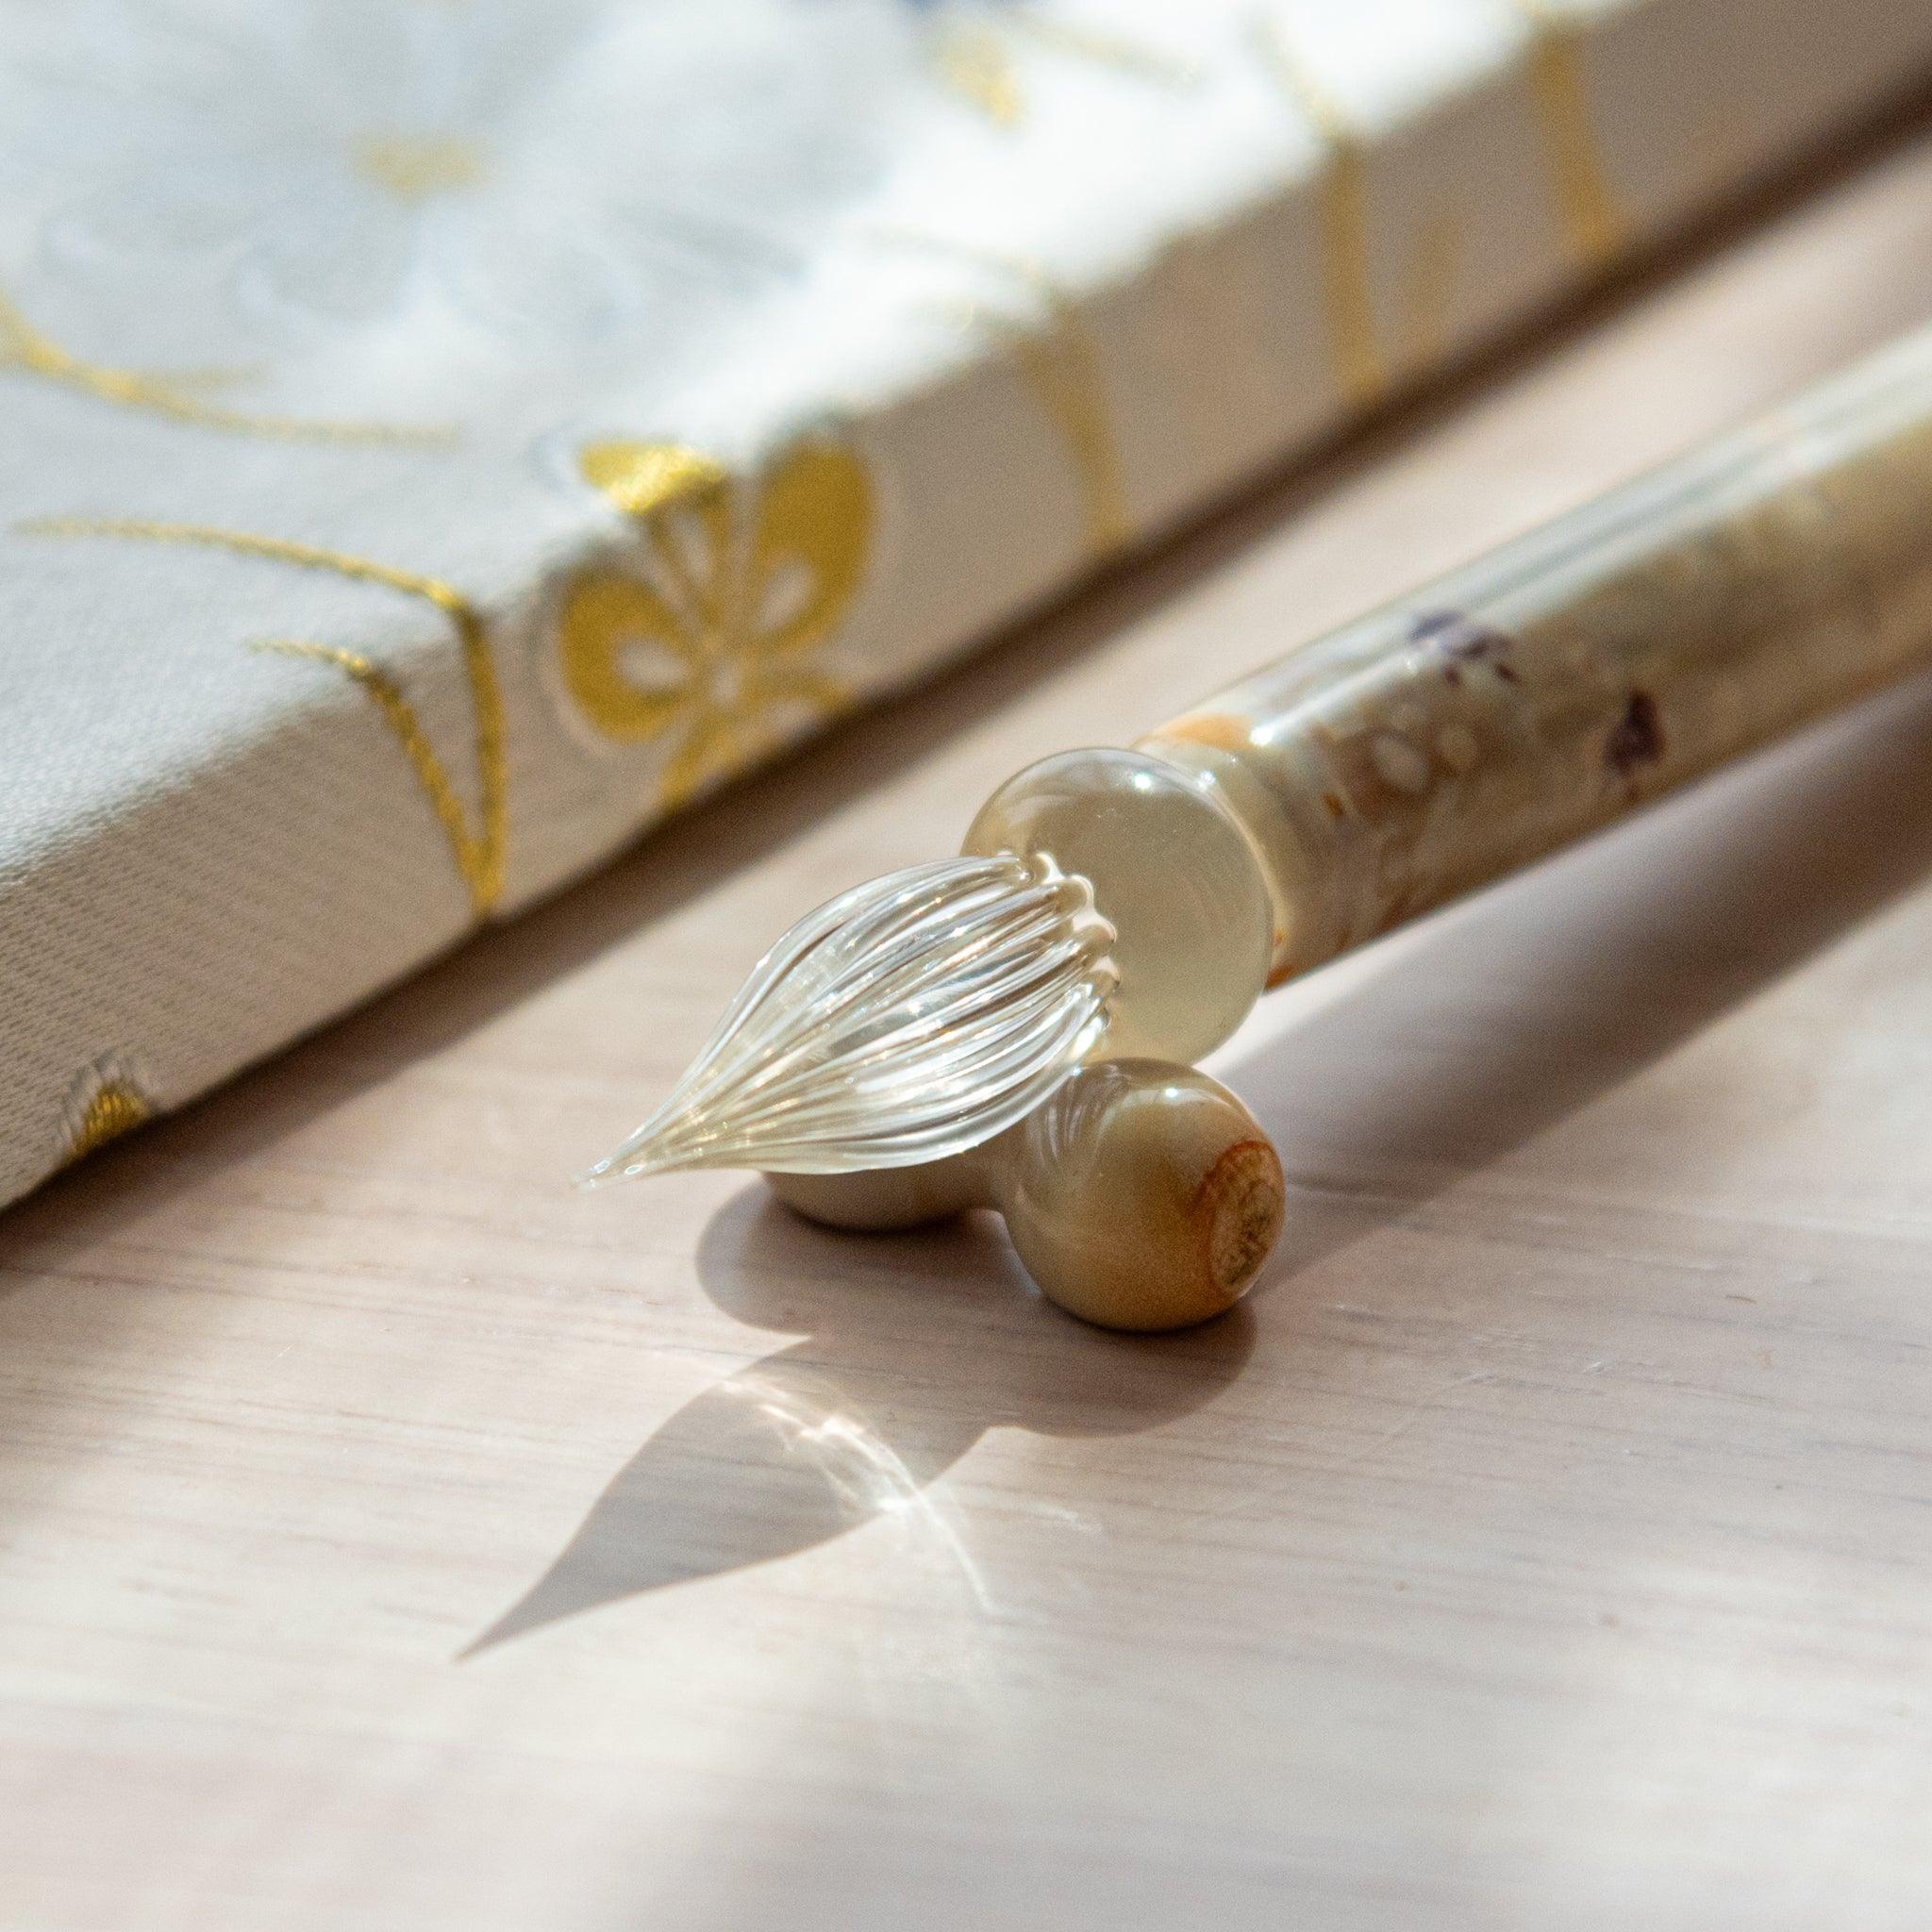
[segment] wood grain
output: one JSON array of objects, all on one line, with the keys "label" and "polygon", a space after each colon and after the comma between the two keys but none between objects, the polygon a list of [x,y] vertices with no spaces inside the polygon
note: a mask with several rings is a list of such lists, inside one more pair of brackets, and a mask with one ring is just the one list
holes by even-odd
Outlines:
[{"label": "wood grain", "polygon": [[0,1923],[36,1932],[962,1927],[1663,1928],[1902,1932],[1932,1923],[1932,693],[1908,693],[1271,1000],[1215,1064],[1278,1136],[1292,1185],[1289,1233],[1244,1310],[1175,1341],[1087,1331],[1023,1291],[993,1225],[859,1241],[791,1221],[740,1178],[690,1177],[581,1198],[563,1183],[660,1092],[764,941],[858,876],[950,849],[979,798],[1017,763],[1073,742],[1124,740],[1254,662],[1656,458],[1932,311],[1932,140],[1923,140],[1719,253],[1383,427],[718,808],[206,1105],[109,1151],[0,1223]]}]

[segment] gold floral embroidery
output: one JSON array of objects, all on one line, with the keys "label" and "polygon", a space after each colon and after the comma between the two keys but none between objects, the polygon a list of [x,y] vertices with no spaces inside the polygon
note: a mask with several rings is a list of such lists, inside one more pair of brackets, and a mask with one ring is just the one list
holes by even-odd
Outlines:
[{"label": "gold floral embroidery", "polygon": [[778,738],[777,714],[795,706],[823,720],[851,701],[845,687],[810,662],[853,603],[870,557],[874,519],[873,489],[859,458],[842,445],[816,441],[795,445],[760,476],[734,480],[715,460],[680,445],[613,441],[587,446],[578,457],[583,476],[634,520],[642,549],[637,566],[606,558],[576,571],[565,584],[555,627],[563,683],[584,721],[615,742],[675,741],[659,784],[660,803],[669,809],[751,762]]},{"label": "gold floral embroidery", "polygon": [[153,1117],[154,1108],[139,1084],[123,1066],[118,1055],[108,1055],[87,1069],[76,1082],[67,1113],[63,1164],[75,1162]]},{"label": "gold floral embroidery", "polygon": [[71,353],[28,322],[16,304],[0,291],[0,366],[42,378],[100,401],[150,413],[198,427],[285,441],[357,443],[447,444],[455,440],[449,427],[373,425],[294,418],[240,410],[210,403],[195,392],[198,387],[231,378],[221,373],[150,375],[86,360]]},{"label": "gold floral embroidery", "polygon": [[641,519],[683,500],[693,500],[727,483],[729,472],[716,459],[681,444],[651,444],[616,441],[588,445],[578,453],[582,476],[626,514]]},{"label": "gold floral embroidery", "polygon": [[363,691],[400,746],[441,826],[478,919],[490,915],[502,893],[508,828],[504,706],[483,617],[464,594],[444,582],[359,558],[275,538],[200,525],[137,521],[51,519],[26,525],[31,533],[59,536],[102,536],[209,546],[330,573],[423,599],[441,612],[457,634],[473,705],[479,798],[479,821],[473,829],[466,808],[396,678],[364,657],[335,646],[291,640],[265,640],[258,648],[330,665]]}]

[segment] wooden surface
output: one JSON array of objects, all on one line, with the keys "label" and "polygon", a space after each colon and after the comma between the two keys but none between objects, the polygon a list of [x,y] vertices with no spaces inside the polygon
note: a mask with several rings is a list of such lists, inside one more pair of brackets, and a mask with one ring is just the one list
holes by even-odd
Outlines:
[{"label": "wooden surface", "polygon": [[192,1113],[131,1141],[0,1221],[0,1924],[35,1932],[963,1927],[1665,1928],[1915,1932],[1932,1922],[1932,700],[1912,693],[1274,999],[1216,1063],[1277,1134],[1294,1187],[1288,1236],[1248,1307],[1170,1341],[1109,1339],[1042,1307],[1012,1278],[995,1225],[865,1242],[796,1224],[740,1177],[689,1177],[580,1198],[563,1183],[661,1091],[761,944],[808,906],[862,875],[946,850],[992,782],[1049,748],[1129,736],[1231,675],[1932,312],[1932,140],[1922,140],[1274,490],[920,696],[869,720]]}]

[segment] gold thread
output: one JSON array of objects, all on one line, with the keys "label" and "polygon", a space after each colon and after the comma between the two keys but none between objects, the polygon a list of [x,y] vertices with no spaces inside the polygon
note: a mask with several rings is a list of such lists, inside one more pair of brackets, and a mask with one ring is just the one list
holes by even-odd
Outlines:
[{"label": "gold thread", "polygon": [[358,176],[404,204],[414,205],[475,185],[485,172],[485,155],[477,143],[460,135],[394,131],[369,133],[359,138],[352,147],[352,164]]},{"label": "gold thread", "polygon": [[1123,547],[1132,536],[1132,522],[1123,465],[1112,427],[1100,345],[1082,317],[1078,303],[1037,263],[920,230],[880,230],[880,239],[913,246],[976,264],[1023,285],[1045,311],[1044,329],[980,304],[965,305],[966,325],[986,328],[1010,347],[1021,375],[1069,454],[1080,493],[1090,553],[1098,558]]},{"label": "gold thread", "polygon": [[374,561],[286,540],[203,525],[151,521],[56,518],[30,522],[21,527],[33,534],[65,537],[105,537],[200,545],[326,572],[423,599],[444,614],[458,636],[475,719],[475,753],[479,783],[480,824],[474,831],[448,775],[413,710],[391,676],[355,653],[317,644],[275,640],[258,647],[334,665],[367,694],[403,750],[447,839],[454,860],[478,917],[488,917],[502,894],[508,831],[506,729],[503,704],[483,618],[467,597],[447,583]]},{"label": "gold thread", "polygon": [[500,866],[483,840],[471,832],[463,807],[415,711],[392,675],[360,655],[342,648],[295,640],[265,640],[252,648],[333,665],[366,693],[391,729],[438,819],[478,917],[487,916],[501,890]]},{"label": "gold thread", "polygon": [[1196,64],[1102,29],[1018,10],[1001,18],[998,24],[946,22],[932,49],[935,71],[950,90],[999,126],[1011,127],[1024,116],[1025,103],[1008,37],[1030,39],[1038,46],[1178,91],[1200,85],[1203,74]]},{"label": "gold thread", "polygon": [[984,27],[968,27],[953,24],[942,32],[934,50],[934,66],[941,80],[954,92],[999,126],[1013,126],[1024,117],[1024,103],[1010,55],[995,34]]},{"label": "gold thread", "polygon": [[[871,480],[855,452],[828,441],[795,444],[760,475],[732,482],[722,463],[681,445],[606,441],[587,445],[578,455],[582,475],[634,520],[650,574],[603,558],[572,575],[558,609],[555,639],[564,685],[579,715],[599,735],[620,743],[676,738],[659,780],[658,803],[667,811],[753,761],[781,737],[771,719],[781,707],[798,705],[823,722],[850,706],[848,688],[804,660],[830,639],[857,594],[871,556],[874,511]],[[654,685],[641,681],[635,665],[640,644],[659,651],[669,675]],[[791,606],[773,614],[774,597],[790,591]]]},{"label": "gold thread", "polygon": [[153,375],[89,361],[73,355],[30,323],[10,298],[0,291],[0,365],[41,377],[97,400],[199,427],[281,440],[353,443],[449,444],[456,435],[449,426],[400,426],[299,419],[233,409],[204,402],[192,391],[196,385],[224,378],[206,372],[190,372],[172,376]]},{"label": "gold thread", "polygon": [[1045,411],[1057,425],[1077,472],[1086,515],[1089,549],[1098,558],[1124,546],[1132,532],[1120,458],[1107,408],[1098,345],[1072,303],[1056,290],[1046,295],[1053,325],[1046,333],[1003,325],[1023,374]]},{"label": "gold thread", "polygon": [[1195,63],[1099,28],[1022,10],[1011,13],[1004,23],[1008,28],[1056,51],[1095,62],[1178,91],[1201,85],[1203,72]]},{"label": "gold thread", "polygon": [[1529,27],[1526,74],[1542,137],[1556,199],[1574,248],[1587,264],[1599,267],[1617,254],[1625,239],[1626,224],[1617,203],[1593,125],[1582,56],[1583,31],[1577,19],[1549,0],[1514,0]]},{"label": "gold thread", "polygon": [[68,1141],[63,1165],[76,1161],[152,1118],[152,1105],[129,1081],[108,1078],[92,1093]]},{"label": "gold thread", "polygon": [[724,485],[730,473],[716,459],[682,444],[611,441],[587,444],[579,453],[580,474],[625,514],[641,517],[674,502],[686,500]]},{"label": "gold thread", "polygon": [[1282,22],[1271,16],[1256,22],[1256,34],[1267,68],[1308,122],[1325,155],[1319,185],[1319,214],[1323,300],[1337,380],[1344,394],[1359,408],[1372,404],[1386,392],[1391,377],[1378,341],[1373,283],[1367,146],[1326,89],[1307,67],[1291,43]]},{"label": "gold thread", "polygon": [[619,509],[655,533],[654,558],[687,620],[700,631],[717,627],[722,616],[717,582],[695,572],[677,533],[669,523],[652,523],[658,513],[682,508],[691,513],[715,550],[729,544],[730,512],[725,487],[730,474],[723,463],[684,444],[612,440],[586,444],[578,453],[579,474]]}]

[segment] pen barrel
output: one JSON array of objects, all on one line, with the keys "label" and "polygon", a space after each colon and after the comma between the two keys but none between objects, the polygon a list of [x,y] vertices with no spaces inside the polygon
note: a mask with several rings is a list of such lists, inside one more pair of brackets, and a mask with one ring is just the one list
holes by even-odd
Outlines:
[{"label": "pen barrel", "polygon": [[1824,387],[1280,659],[1140,741],[1139,748],[1208,777],[1251,835],[1275,904],[1274,984],[1603,826],[1724,762],[1932,661],[1932,331],[1908,339]]}]

